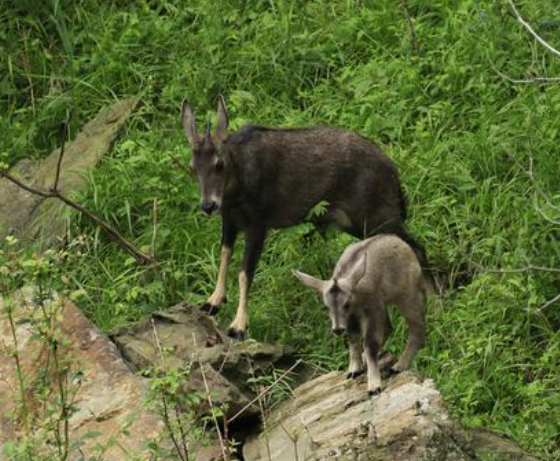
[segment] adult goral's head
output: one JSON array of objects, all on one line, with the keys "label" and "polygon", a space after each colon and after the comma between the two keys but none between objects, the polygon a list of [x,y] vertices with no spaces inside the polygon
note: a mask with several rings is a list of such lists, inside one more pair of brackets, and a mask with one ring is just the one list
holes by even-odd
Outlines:
[{"label": "adult goral's head", "polygon": [[191,107],[185,99],[182,103],[181,112],[181,121],[187,138],[192,149],[192,156],[190,167],[195,174],[199,183],[201,194],[200,206],[203,212],[210,215],[221,211],[226,180],[226,162],[220,152],[222,144],[227,139],[229,122],[224,100],[221,95],[218,102],[217,116],[218,120],[215,133],[211,135],[209,126],[206,127],[204,136],[200,137],[197,131],[195,116]]},{"label": "adult goral's head", "polygon": [[356,260],[346,275],[340,278],[334,278],[327,280],[321,280],[307,274],[294,270],[292,272],[304,285],[322,294],[323,302],[327,309],[332,323],[332,331],[336,334],[344,334],[348,327],[348,321],[356,300],[354,287],[362,280],[366,272],[367,256],[364,251]]}]

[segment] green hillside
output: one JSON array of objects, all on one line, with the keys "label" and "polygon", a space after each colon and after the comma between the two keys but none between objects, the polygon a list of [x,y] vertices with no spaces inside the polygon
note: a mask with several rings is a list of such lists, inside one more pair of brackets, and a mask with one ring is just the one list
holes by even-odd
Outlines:
[{"label": "green hillside", "polygon": [[[377,142],[398,163],[409,200],[411,232],[425,244],[430,260],[451,288],[430,303],[429,341],[414,366],[436,382],[451,408],[467,425],[496,428],[550,461],[560,459],[560,235],[560,82],[538,80],[560,76],[560,57],[536,41],[516,18],[508,0],[408,0],[416,40],[412,40],[402,2],[394,0],[222,0],[49,0],[3,0],[0,14],[0,153],[9,165],[24,157],[42,158],[58,144],[58,127],[70,110],[72,135],[107,102],[128,95],[141,94],[143,103],[125,134],[91,177],[89,191],[76,199],[113,224],[140,247],[150,247],[153,235],[153,203],[158,202],[157,256],[160,263],[160,275],[148,274],[87,221],[76,216],[72,223],[73,253],[69,274],[72,285],[88,292],[78,304],[104,331],[127,324],[154,310],[185,299],[199,303],[212,292],[219,256],[219,218],[204,218],[198,207],[198,184],[173,162],[175,156],[187,164],[190,153],[179,122],[179,102],[187,97],[199,116],[199,124],[214,118],[218,94],[225,95],[233,129],[251,121],[275,126],[334,125],[350,128]],[[321,303],[289,274],[292,267],[327,277],[350,237],[332,231],[325,243],[319,236],[304,240],[309,225],[271,234],[252,291],[249,319],[250,337],[294,346],[307,359],[327,369],[346,367],[345,343],[332,335]],[[555,0],[517,0],[518,12],[549,45],[560,50],[560,11]],[[238,243],[230,280],[229,304],[218,319],[226,326],[234,315],[242,241]],[[388,348],[399,352],[404,345],[404,329],[401,322]]]}]

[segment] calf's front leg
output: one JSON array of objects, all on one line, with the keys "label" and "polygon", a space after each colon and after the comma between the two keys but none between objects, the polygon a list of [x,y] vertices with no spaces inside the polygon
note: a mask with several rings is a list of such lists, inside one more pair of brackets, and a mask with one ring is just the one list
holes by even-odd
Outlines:
[{"label": "calf's front leg", "polygon": [[243,267],[239,275],[239,302],[236,315],[228,331],[228,335],[233,338],[241,340],[245,339],[247,324],[247,308],[249,292],[266,237],[266,229],[251,229],[247,231]]},{"label": "calf's front leg", "polygon": [[385,312],[383,307],[379,306],[374,306],[369,318],[364,326],[364,347],[367,366],[368,388],[368,395],[373,396],[378,395],[381,391],[381,376],[378,363],[378,359],[379,353],[384,344],[385,338]]},{"label": "calf's front leg", "polygon": [[359,322],[355,315],[351,315],[348,320],[347,329],[349,341],[349,366],[347,376],[348,379],[354,379],[363,374],[364,368],[362,354],[363,356],[363,342],[361,334]]},{"label": "calf's front leg", "polygon": [[232,255],[237,234],[237,229],[228,222],[225,219],[222,224],[222,242],[220,256],[220,261],[218,277],[215,289],[211,296],[208,299],[201,307],[201,309],[210,315],[214,315],[220,310],[221,306],[227,299],[227,274]]}]

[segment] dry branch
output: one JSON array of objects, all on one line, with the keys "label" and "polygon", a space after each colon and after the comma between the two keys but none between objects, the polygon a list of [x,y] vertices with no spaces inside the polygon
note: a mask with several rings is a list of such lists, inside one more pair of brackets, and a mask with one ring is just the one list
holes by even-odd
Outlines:
[{"label": "dry branch", "polygon": [[61,143],[60,152],[56,169],[54,184],[52,189],[56,191],[58,187],[60,176],[60,172],[63,158],[65,150],[66,134],[68,129],[69,121],[69,115],[67,121],[62,125],[61,130]]},{"label": "dry branch", "polygon": [[192,174],[191,170],[180,161],[175,155],[171,154],[170,155],[171,161],[180,169],[185,172],[188,176],[191,176]]},{"label": "dry branch", "polygon": [[500,71],[493,63],[489,58],[488,60],[489,64],[493,71],[505,80],[511,83],[520,84],[524,84],[539,83],[543,84],[550,83],[560,83],[560,77],[534,77],[523,79],[517,79],[513,78],[506,74]]},{"label": "dry branch", "polygon": [[267,393],[299,365],[303,361],[300,358],[299,360],[275,380],[273,383],[263,390],[252,400],[227,421],[229,423],[233,422],[236,419],[263,396]]},{"label": "dry branch", "polygon": [[47,191],[41,190],[27,185],[7,172],[0,170],[0,176],[6,179],[29,193],[45,198],[56,198],[75,210],[79,212],[103,230],[113,240],[123,249],[131,255],[138,263],[143,264],[150,265],[155,263],[155,258],[141,251],[137,248],[113,227],[107,222],[84,207],[66,196],[59,189],[60,174],[65,148],[65,142],[68,123],[65,123],[61,132],[61,147],[56,169],[55,173],[55,177],[52,188]]},{"label": "dry branch", "polygon": [[513,0],[509,0],[509,3],[517,19],[541,45],[558,57],[560,58],[560,51],[557,50],[548,43],[541,37],[539,36],[531,26],[531,25],[524,20],[517,9],[515,4],[514,4]]}]

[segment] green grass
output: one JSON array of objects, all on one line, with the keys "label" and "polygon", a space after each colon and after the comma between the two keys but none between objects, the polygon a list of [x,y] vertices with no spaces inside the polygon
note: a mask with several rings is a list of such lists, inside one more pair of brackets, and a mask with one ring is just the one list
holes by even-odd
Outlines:
[{"label": "green grass", "polygon": [[[337,1],[261,1],[157,0],[104,2],[100,0],[52,1],[36,9],[36,1],[8,1],[0,13],[0,146],[10,164],[24,156],[42,157],[57,144],[57,128],[69,108],[74,108],[71,126],[73,133],[106,102],[127,95],[141,93],[144,105],[113,152],[90,177],[90,188],[79,200],[111,222],[140,246],[150,247],[153,201],[158,200],[157,254],[162,266],[159,274],[144,273],[90,224],[76,217],[71,230],[83,255],[71,266],[72,281],[88,291],[80,307],[106,331],[185,298],[198,303],[213,290],[219,251],[219,220],[204,218],[198,210],[198,186],[171,162],[171,154],[187,160],[190,155],[177,118],[181,98],[188,97],[202,121],[214,116],[217,94],[225,94],[234,129],[250,121],[274,125],[332,124],[350,128],[375,140],[398,162],[410,201],[410,229],[424,243],[436,268],[448,274],[455,288],[431,303],[429,342],[415,366],[436,381],[450,407],[466,424],[487,426],[507,433],[549,461],[560,459],[560,323],[559,302],[541,309],[560,289],[559,273],[538,270],[495,272],[494,268],[559,267],[560,84],[512,84],[498,75],[496,69],[514,78],[560,76],[560,61],[535,42],[513,17],[506,0],[409,0],[421,51],[413,56],[402,9],[396,1]],[[257,339],[288,344],[327,369],[346,365],[345,344],[329,333],[328,320],[318,301],[290,276],[291,267],[327,277],[350,237],[332,231],[326,243],[319,239],[304,241],[305,226],[271,234],[252,293],[249,333]],[[544,38],[560,49],[560,28],[543,25],[558,17],[554,0],[519,1],[520,11]],[[226,326],[235,313],[236,277],[243,243],[239,241],[230,279],[230,303],[218,320]],[[398,351],[404,346],[404,328],[400,322],[389,348]],[[527,174],[532,159],[533,179]]]}]

